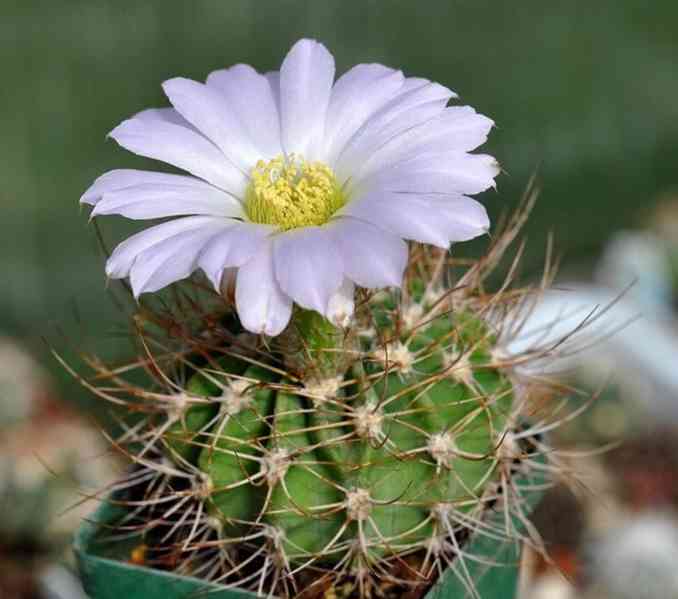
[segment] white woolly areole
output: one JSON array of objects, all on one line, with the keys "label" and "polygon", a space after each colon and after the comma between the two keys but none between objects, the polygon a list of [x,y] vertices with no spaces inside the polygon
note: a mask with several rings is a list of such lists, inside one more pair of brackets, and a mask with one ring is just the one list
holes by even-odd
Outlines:
[{"label": "white woolly areole", "polygon": [[273,486],[283,479],[287,472],[291,463],[290,455],[288,450],[281,448],[276,448],[265,455],[261,461],[261,469],[266,479],[269,486]]},{"label": "white woolly areole", "polygon": [[443,432],[434,434],[430,436],[427,445],[427,450],[436,462],[438,469],[442,467],[450,468],[454,459],[458,456],[458,449],[454,440],[453,435],[449,432]]},{"label": "white woolly areole", "polygon": [[342,382],[342,378],[338,377],[329,377],[321,380],[315,379],[311,380],[304,383],[304,387],[302,391],[303,395],[312,399],[315,404],[319,405],[336,396]]},{"label": "white woolly areole", "polygon": [[398,341],[375,351],[374,355],[377,360],[383,364],[385,368],[397,370],[403,374],[411,373],[414,362],[414,356],[407,347],[406,345]]},{"label": "white woolly areole", "polygon": [[459,382],[470,387],[475,385],[474,369],[470,357],[469,352],[457,353],[448,350],[443,353],[443,365],[449,375]]},{"label": "white woolly areole", "polygon": [[383,412],[375,401],[368,401],[363,405],[355,408],[353,414],[353,422],[356,433],[362,438],[366,438],[372,441],[380,442],[383,438],[383,425],[384,417]]},{"label": "white woolly areole", "polygon": [[251,387],[251,383],[245,380],[239,379],[230,380],[228,387],[225,388],[218,400],[221,405],[221,409],[225,414],[232,415],[236,415],[251,405],[253,398],[253,393],[247,388]]},{"label": "white woolly areole", "polygon": [[448,522],[450,518],[450,514],[455,511],[455,506],[449,503],[439,502],[432,506],[431,511],[432,516],[439,522],[444,523]]},{"label": "white woolly areole", "polygon": [[413,302],[401,308],[400,318],[405,330],[409,330],[413,329],[422,322],[422,318],[424,314],[424,309],[421,304]]},{"label": "white woolly areole", "polygon": [[361,521],[367,519],[371,511],[371,499],[368,490],[360,488],[356,488],[346,493],[345,505],[348,518],[351,520]]},{"label": "white woolly areole", "polygon": [[176,421],[181,419],[190,405],[190,396],[182,392],[172,395],[165,403],[168,419]]}]

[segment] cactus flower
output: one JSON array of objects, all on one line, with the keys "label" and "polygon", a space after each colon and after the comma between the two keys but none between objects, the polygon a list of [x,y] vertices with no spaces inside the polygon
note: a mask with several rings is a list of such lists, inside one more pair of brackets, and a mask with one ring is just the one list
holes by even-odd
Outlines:
[{"label": "cactus flower", "polygon": [[172,107],[144,110],[117,126],[109,135],[126,150],[175,166],[188,174],[171,174],[127,169],[110,171],[97,179],[80,200],[93,206],[92,215],[116,214],[138,220],[177,217],[137,233],[116,247],[105,267],[109,278],[129,278],[135,296],[160,289],[201,269],[218,291],[226,269],[236,269],[235,306],[245,329],[276,336],[288,325],[294,304],[320,313],[336,323],[350,316],[354,286],[373,288],[401,285],[408,256],[407,239],[443,247],[484,234],[490,225],[484,207],[468,196],[492,187],[499,168],[492,156],[469,153],[484,143],[494,122],[467,106],[447,106],[455,94],[444,86],[377,64],[359,64],[335,80],[334,58],[320,42],[302,39],[291,48],[279,71],[261,74],[243,63],[211,73],[204,83],[178,77],[162,85]]}]

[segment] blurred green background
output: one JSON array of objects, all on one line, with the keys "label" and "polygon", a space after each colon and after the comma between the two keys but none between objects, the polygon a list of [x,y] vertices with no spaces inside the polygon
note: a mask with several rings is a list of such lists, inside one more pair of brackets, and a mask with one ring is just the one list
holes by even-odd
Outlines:
[{"label": "blurred green background", "polygon": [[[337,59],[338,73],[358,62],[380,62],[442,82],[498,124],[486,150],[498,157],[506,172],[498,181],[498,190],[482,197],[493,216],[516,204],[530,176],[537,170],[544,191],[528,228],[530,242],[527,269],[537,270],[548,231],[555,231],[558,247],[571,263],[590,264],[612,231],[633,226],[659,194],[678,182],[678,1],[571,0],[567,2],[482,0],[333,2],[210,0],[171,1],[87,0],[0,0],[0,103],[1,255],[0,334],[15,335],[31,347],[70,391],[76,388],[50,358],[40,338],[54,339],[58,327],[79,344],[96,339],[95,347],[123,355],[128,347],[110,333],[122,318],[106,294],[102,257],[85,213],[78,208],[78,197],[97,175],[113,168],[150,166],[104,138],[125,117],[147,107],[165,105],[159,83],[177,74],[202,80],[212,70],[243,61],[263,70],[276,69],[288,48],[298,37],[312,36],[326,43]],[[110,244],[136,227],[112,217],[102,224]]]}]

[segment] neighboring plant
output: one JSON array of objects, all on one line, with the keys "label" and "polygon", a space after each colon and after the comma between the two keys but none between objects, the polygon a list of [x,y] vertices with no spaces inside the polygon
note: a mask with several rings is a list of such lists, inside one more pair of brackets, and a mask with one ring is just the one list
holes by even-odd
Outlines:
[{"label": "neighboring plant", "polygon": [[660,509],[644,513],[628,514],[624,522],[616,526],[593,546],[590,569],[588,573],[590,587],[585,597],[604,597],[608,599],[633,599],[644,596],[648,599],[663,599],[675,596],[678,591],[678,573],[675,566],[678,555],[678,526],[672,513]]},{"label": "neighboring plant", "polygon": [[111,460],[102,459],[108,448],[104,439],[85,421],[54,394],[54,383],[38,362],[13,339],[0,336],[0,597],[15,599],[43,597],[40,587],[51,587],[45,577],[52,567],[68,578],[68,572],[56,565],[64,560],[72,536],[92,506],[82,504],[80,492],[92,493],[118,472]]},{"label": "neighboring plant", "polygon": [[[542,414],[530,424],[531,377],[523,373],[528,363],[552,360],[561,344],[533,344],[516,356],[507,350],[551,274],[534,289],[512,289],[519,252],[504,281],[489,281],[527,216],[534,194],[496,236],[485,256],[474,262],[449,257],[448,245],[484,234],[490,225],[482,206],[467,196],[493,186],[498,167],[491,157],[467,153],[483,143],[493,122],[467,107],[446,107],[453,93],[442,86],[376,65],[358,65],[333,84],[334,61],[323,45],[303,39],[292,48],[278,73],[262,75],[243,65],[211,74],[206,85],[175,78],[163,86],[175,109],[148,110],[119,125],[110,135],[128,149],[184,168],[197,177],[115,170],[96,181],[82,200],[94,205],[93,215],[116,213],[139,219],[184,215],[137,234],[117,247],[106,264],[109,277],[130,279],[133,296],[154,291],[202,269],[217,293],[198,277],[140,305],[133,318],[137,359],[114,368],[88,357],[95,374],[82,382],[123,411],[122,432],[114,444],[135,466],[114,488],[114,501],[128,508],[110,538],[139,537],[129,559],[220,584],[286,597],[332,593],[365,597],[391,589],[426,588],[446,569],[452,569],[472,596],[477,595],[469,562],[493,566],[492,555],[470,555],[465,549],[472,534],[503,542],[538,542],[528,521],[531,494],[543,489],[549,451],[541,436],[567,416]],[[402,239],[439,246],[408,245]]]}]

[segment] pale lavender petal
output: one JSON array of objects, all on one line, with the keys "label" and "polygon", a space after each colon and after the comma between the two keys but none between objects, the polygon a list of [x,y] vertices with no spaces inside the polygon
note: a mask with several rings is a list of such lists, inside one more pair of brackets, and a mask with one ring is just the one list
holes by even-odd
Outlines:
[{"label": "pale lavender petal", "polygon": [[137,220],[161,218],[182,215],[207,215],[239,218],[243,216],[243,209],[241,203],[230,195],[215,187],[196,179],[185,178],[191,183],[145,183],[105,193],[103,197],[92,210],[91,216],[117,214]]},{"label": "pale lavender petal", "polygon": [[198,257],[206,244],[216,235],[231,223],[226,219],[215,219],[211,222],[196,229],[184,231],[151,246],[139,254],[132,265],[129,277],[134,296],[138,297],[141,293],[157,291],[174,282],[188,277],[196,270]]},{"label": "pale lavender petal", "polygon": [[263,245],[255,256],[239,269],[236,284],[236,306],[239,317],[244,328],[253,333],[261,333],[271,336],[279,335],[287,325],[291,316],[293,303],[292,299],[282,292],[275,278],[274,271],[272,246],[270,242]]},{"label": "pale lavender petal", "polygon": [[366,121],[397,94],[402,87],[405,79],[402,73],[378,64],[360,64],[349,70],[337,80],[332,90],[327,116],[324,138],[325,149],[324,157],[327,162],[333,163],[346,144]]},{"label": "pale lavender petal", "polygon": [[271,71],[263,74],[269,84],[274,102],[277,109],[277,113],[280,120],[281,109],[280,92],[280,71]]},{"label": "pale lavender petal", "polygon": [[370,222],[405,239],[431,244],[447,249],[450,243],[469,240],[487,232],[490,224],[484,206],[472,199],[464,196],[432,195],[389,192],[381,190],[373,192],[346,205],[341,213]]},{"label": "pale lavender petal", "polygon": [[357,133],[353,142],[377,148],[390,139],[441,114],[445,109],[450,99],[457,97],[455,93],[443,85],[420,78],[406,78],[398,94],[381,109],[374,114]]},{"label": "pale lavender petal", "polygon": [[366,178],[386,167],[410,158],[415,157],[424,152],[431,154],[456,153],[464,153],[476,148],[485,142],[489,132],[494,124],[492,120],[475,112],[470,106],[448,107],[435,117],[399,133],[380,146],[374,146],[370,154],[353,174],[353,183],[358,184],[362,178]]},{"label": "pale lavender petal", "polygon": [[345,278],[339,289],[334,293],[330,299],[325,316],[331,322],[337,326],[344,327],[348,327],[355,308],[355,285],[349,279]]},{"label": "pale lavender petal", "polygon": [[269,159],[281,154],[280,129],[280,123],[276,98],[270,83],[266,76],[259,73],[249,65],[239,64],[230,68],[212,72],[207,79],[207,85],[218,89],[223,95],[230,109],[242,123],[249,137],[260,153],[262,158]]},{"label": "pale lavender petal", "polygon": [[79,202],[94,205],[107,193],[138,185],[151,184],[190,185],[195,184],[208,185],[201,180],[188,176],[130,169],[117,169],[108,172],[97,178],[81,197]]},{"label": "pale lavender petal", "polygon": [[323,45],[313,40],[303,39],[295,44],[284,59],[280,71],[280,94],[281,142],[286,153],[298,153],[309,159],[316,158],[312,154],[322,135],[335,71],[334,58]]},{"label": "pale lavender petal", "polygon": [[[227,101],[222,92],[215,88],[189,79],[179,77],[163,82],[163,88],[167,96],[177,111],[220,149],[226,158],[224,159],[240,169],[245,173],[261,158],[261,151],[256,147],[240,117]],[[246,96],[249,89],[245,89],[241,92]]]},{"label": "pale lavender petal", "polygon": [[343,149],[335,164],[335,170],[342,180],[351,176],[378,150],[392,139],[414,127],[422,124],[439,115],[445,108],[450,98],[455,97],[454,92],[439,84],[416,78],[407,78],[402,86],[400,93],[368,119],[362,127],[356,132]]},{"label": "pale lavender petal", "polygon": [[[495,186],[494,178],[499,174],[500,168],[495,159],[490,155],[461,153],[454,152],[443,154],[421,154],[415,158],[386,166],[371,177],[361,181],[352,192],[359,196],[367,190],[378,189],[401,192],[422,193],[448,193],[475,194]],[[358,189],[361,193],[357,194]]]},{"label": "pale lavender petal", "polygon": [[228,162],[221,151],[210,141],[191,128],[159,118],[150,118],[146,115],[133,117],[123,122],[109,134],[114,139],[123,147],[137,154],[171,164],[192,174],[240,198],[244,196],[247,180],[243,173]]},{"label": "pale lavender petal", "polygon": [[134,118],[146,122],[160,122],[182,126],[188,128],[197,132],[197,129],[172,107],[165,107],[161,108],[154,108],[146,109],[134,115]]},{"label": "pale lavender petal", "polygon": [[174,237],[186,231],[196,230],[217,223],[223,223],[225,219],[205,216],[193,216],[177,219],[148,228],[130,237],[117,246],[106,263],[106,273],[109,278],[123,278],[128,276],[131,268],[138,255],[157,244]]},{"label": "pale lavender petal", "polygon": [[325,314],[331,297],[337,291],[343,280],[342,260],[327,229],[322,227],[309,227],[288,231],[275,236],[273,243],[275,274],[282,291],[303,307]]},{"label": "pale lavender petal", "polygon": [[465,241],[488,232],[490,227],[490,221],[486,209],[480,202],[465,196],[449,196],[435,194],[426,198],[430,203],[432,213],[438,210],[445,216],[448,224],[448,235],[452,242]]},{"label": "pale lavender petal", "polygon": [[401,285],[408,257],[408,246],[402,239],[371,224],[351,217],[342,217],[332,222],[327,226],[343,260],[344,274],[360,287],[373,288]]},{"label": "pale lavender petal", "polygon": [[238,267],[246,263],[253,257],[266,241],[267,237],[274,232],[274,227],[246,222],[234,222],[232,226],[226,229],[206,244],[198,259],[198,263],[216,289],[220,289],[221,281],[225,268]]},{"label": "pale lavender petal", "polygon": [[452,106],[446,108],[438,117],[417,133],[417,140],[421,147],[425,145],[435,145],[434,151],[438,152],[451,150],[468,152],[474,150],[485,143],[491,130],[495,124],[493,120],[486,116],[476,112],[471,106]]}]

